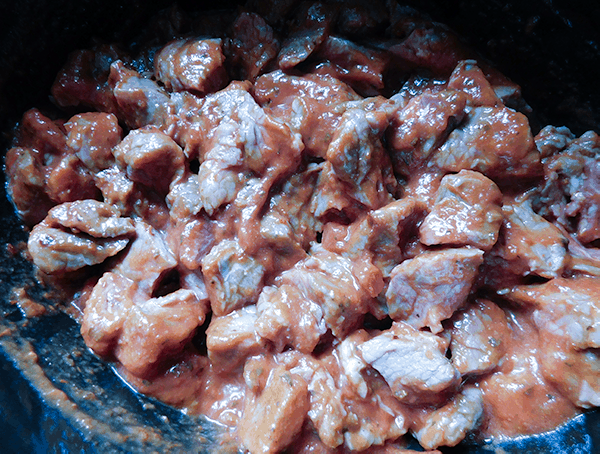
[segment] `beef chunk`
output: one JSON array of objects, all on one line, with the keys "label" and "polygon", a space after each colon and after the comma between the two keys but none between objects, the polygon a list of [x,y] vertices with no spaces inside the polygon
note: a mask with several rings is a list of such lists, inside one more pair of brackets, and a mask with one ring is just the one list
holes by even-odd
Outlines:
[{"label": "beef chunk", "polygon": [[358,347],[363,359],[381,374],[392,390],[396,398],[403,403],[421,405],[431,403],[438,403],[444,400],[447,392],[453,392],[459,383],[460,373],[445,356],[447,344],[442,338],[427,332],[419,331],[403,322],[395,322],[391,329],[383,332]]},{"label": "beef chunk", "polygon": [[156,79],[163,83],[167,90],[174,91],[181,91],[186,90],[202,94],[210,93],[224,87],[227,82],[227,77],[224,66],[225,58],[222,51],[222,43],[220,39],[184,39],[170,42],[157,53],[154,63]]},{"label": "beef chunk", "polygon": [[467,245],[489,251],[496,242],[503,217],[500,206],[502,195],[496,184],[484,176],[477,172],[462,170],[458,174],[445,176],[441,182],[433,208],[420,227],[421,242],[427,245],[449,244],[458,246]]},{"label": "beef chunk", "polygon": [[425,252],[412,259],[403,262],[392,270],[390,284],[385,294],[390,316],[396,320],[405,320],[410,324],[418,328],[427,326],[435,333],[442,331],[441,322],[449,317],[465,303],[483,260],[483,250],[462,248],[463,249],[449,249],[440,251]]}]

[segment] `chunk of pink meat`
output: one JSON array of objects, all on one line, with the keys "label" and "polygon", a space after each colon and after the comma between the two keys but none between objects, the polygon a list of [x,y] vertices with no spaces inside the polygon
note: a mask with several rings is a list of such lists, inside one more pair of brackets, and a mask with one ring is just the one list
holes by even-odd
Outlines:
[{"label": "chunk of pink meat", "polygon": [[200,304],[195,294],[189,290],[181,289],[167,295],[157,298],[151,298],[136,304],[129,310],[114,352],[115,356],[128,371],[135,375],[142,377],[152,372],[163,360],[167,360],[182,351],[184,347],[194,334],[198,326],[202,325],[206,314],[204,305]]},{"label": "chunk of pink meat", "polygon": [[436,149],[443,143],[454,128],[461,122],[465,115],[465,109],[468,97],[463,93],[455,90],[444,90],[437,92],[429,90],[421,94],[413,97],[403,108],[398,110],[392,118],[392,122],[387,134],[390,146],[393,151],[391,157],[395,171],[407,177],[430,158]]},{"label": "chunk of pink meat", "polygon": [[545,181],[535,196],[534,205],[537,213],[552,221],[556,221],[566,229],[575,233],[579,241],[586,244],[594,241],[600,237],[600,215],[597,208],[600,203],[600,137],[593,130],[584,134],[579,138],[571,140],[569,133],[563,131],[557,139],[559,144],[555,147],[566,147],[543,160]]},{"label": "chunk of pink meat", "polygon": [[151,128],[138,129],[131,132],[114,148],[113,153],[117,162],[125,171],[129,179],[155,189],[162,194],[166,194],[172,181],[176,178],[182,176],[184,169],[184,158],[183,151],[173,139],[156,128]]},{"label": "chunk of pink meat", "polygon": [[113,267],[113,272],[121,274],[121,275],[134,281],[139,292],[147,297],[150,297],[158,284],[161,278],[169,271],[176,267],[177,263],[175,256],[164,240],[162,234],[146,223],[140,220],[136,220],[135,225],[136,237],[127,250],[125,256]]},{"label": "chunk of pink meat", "polygon": [[358,346],[360,352],[365,362],[377,370],[389,385],[395,397],[400,401],[408,404],[419,405],[443,402],[448,393],[456,389],[460,381],[460,373],[445,356],[448,343],[440,337],[428,332],[418,330],[403,322],[395,322],[390,330],[387,330]]},{"label": "chunk of pink meat", "polygon": [[270,25],[258,14],[251,12],[243,12],[237,18],[232,26],[232,36],[230,40],[226,45],[225,52],[234,69],[234,73],[242,80],[253,80],[261,74],[276,57],[280,47],[279,42],[274,33]]},{"label": "chunk of pink meat", "polygon": [[282,273],[276,280],[274,290],[268,289],[261,302],[261,313],[257,322],[259,334],[283,346],[289,343],[304,351],[312,351],[316,345],[320,336],[328,329],[339,339],[343,339],[355,326],[367,311],[372,297],[356,276],[352,261],[314,245],[307,258],[297,263],[295,267]]},{"label": "chunk of pink meat", "polygon": [[70,229],[74,233],[84,233],[96,238],[112,238],[120,236],[132,236],[135,232],[135,225],[131,218],[121,218],[118,210],[111,205],[101,202],[93,200],[81,200],[83,201],[70,202],[64,203],[53,208],[49,212],[45,222],[50,226],[58,228]]},{"label": "chunk of pink meat", "polygon": [[459,63],[452,73],[448,81],[448,88],[462,91],[468,96],[470,105],[478,107],[482,106],[493,107],[501,105],[502,101],[498,97],[482,70],[477,66],[477,62],[473,60],[464,60]]},{"label": "chunk of pink meat", "polygon": [[75,115],[64,125],[67,132],[67,145],[73,150],[84,165],[92,172],[97,172],[108,168],[112,166],[114,162],[114,158],[112,154],[112,149],[121,141],[122,131],[114,114],[104,113],[95,113],[92,112]]},{"label": "chunk of pink meat", "polygon": [[51,89],[53,99],[61,107],[74,107],[85,106],[103,112],[117,113],[118,108],[112,90],[108,83],[111,62],[127,58],[116,46],[108,45],[101,45],[89,50],[79,50],[70,54],[68,60],[59,73]]},{"label": "chunk of pink meat", "polygon": [[256,302],[263,285],[265,267],[256,259],[246,254],[237,241],[233,240],[223,240],[215,245],[211,250],[202,260],[202,269],[211,303],[212,312],[218,316],[226,315],[247,304]]},{"label": "chunk of pink meat", "polygon": [[191,39],[172,40],[156,54],[154,62],[156,79],[164,84],[168,91],[182,91],[186,90],[195,92],[199,94],[206,94],[222,89],[227,82],[227,76],[224,65],[225,58],[222,51],[222,39]]},{"label": "chunk of pink meat", "polygon": [[482,418],[483,412],[483,397],[481,391],[474,386],[467,386],[459,393],[452,397],[450,401],[442,407],[433,411],[425,412],[412,430],[419,443],[426,449],[432,449],[441,446],[455,446],[464,439],[467,434],[476,429]]},{"label": "chunk of pink meat", "polygon": [[335,36],[328,36],[319,48],[318,57],[324,61],[315,67],[314,73],[331,75],[348,84],[359,93],[365,96],[374,96],[379,94],[384,87],[383,75],[387,67],[389,58],[387,53],[376,49],[356,44],[344,38]]},{"label": "chunk of pink meat", "polygon": [[351,206],[357,204],[368,209],[377,209],[390,202],[397,183],[392,173],[389,158],[381,142],[381,137],[395,108],[393,104],[385,101],[381,98],[372,98],[356,104],[349,103],[338,127],[335,131],[326,153],[327,164],[317,185],[315,197],[315,215],[321,216],[332,210],[336,211],[357,210]]},{"label": "chunk of pink meat", "polygon": [[600,348],[600,287],[600,283],[595,277],[580,276],[569,278],[557,277],[543,284],[535,285],[517,286],[507,294],[510,299],[520,303],[534,306],[533,320],[539,329],[552,334],[567,339],[576,349],[595,348]]},{"label": "chunk of pink meat", "polygon": [[533,177],[541,173],[540,155],[534,144],[527,118],[522,114],[505,107],[477,107],[467,114],[466,119],[460,127],[451,132],[447,139],[431,159],[433,164],[446,171],[457,172],[463,169],[476,170],[491,178]]},{"label": "chunk of pink meat", "polygon": [[128,218],[120,218],[119,213],[110,206],[101,202],[87,200],[59,205],[50,210],[45,220],[33,228],[28,241],[28,249],[36,266],[46,274],[64,274],[84,267],[101,263],[108,258],[117,254],[127,246],[135,231],[133,221]]},{"label": "chunk of pink meat", "polygon": [[411,325],[417,328],[429,327],[435,334],[442,331],[442,321],[451,317],[454,312],[464,305],[474,283],[479,267],[483,262],[483,251],[476,249],[460,248],[426,252],[418,255],[414,258],[403,262],[392,270],[390,283],[385,295],[390,317],[396,320],[404,320]]},{"label": "chunk of pink meat", "polygon": [[305,293],[295,286],[283,284],[277,287],[265,287],[260,296],[257,305],[259,316],[256,322],[256,328],[258,333],[262,338],[270,340],[278,351],[282,351],[288,346],[292,346],[299,351],[309,353],[313,351],[327,330],[323,310],[318,303],[306,297]]},{"label": "chunk of pink meat", "polygon": [[560,229],[533,211],[530,200],[504,200],[502,211],[504,216],[503,238],[493,252],[510,264],[509,272],[522,276],[532,274],[548,278],[560,276],[567,263],[567,240]]},{"label": "chunk of pink meat", "polygon": [[28,225],[35,225],[44,219],[50,208],[56,204],[49,197],[45,190],[45,184],[44,169],[40,162],[36,152],[28,148],[19,147],[15,147],[8,150],[5,161],[7,178],[7,191],[13,203],[20,218]]},{"label": "chunk of pink meat", "polygon": [[130,128],[134,129],[149,125],[163,126],[167,124],[169,116],[174,108],[168,94],[152,80],[141,76],[137,71],[127,68],[122,61],[115,61],[110,68],[109,84],[112,88],[115,100],[118,108],[116,113],[120,120],[124,121]]},{"label": "chunk of pink meat", "polygon": [[206,341],[208,356],[213,366],[220,370],[231,371],[242,365],[248,357],[261,353],[264,349],[264,342],[257,333],[256,327],[257,313],[257,306],[247,306],[220,317],[213,317],[206,332]]},{"label": "chunk of pink meat", "polygon": [[84,309],[81,326],[81,333],[88,347],[101,356],[106,357],[112,353],[122,332],[125,321],[135,302],[135,286],[133,281],[113,272],[105,272],[94,287]]},{"label": "chunk of pink meat", "polygon": [[463,376],[469,374],[477,375],[489,372],[497,366],[506,352],[511,333],[506,316],[503,310],[491,301],[485,300],[478,300],[462,311],[456,313],[452,319],[450,331],[451,335],[450,349],[452,353],[452,363]]},{"label": "chunk of pink meat", "polygon": [[494,182],[477,172],[462,170],[457,174],[445,176],[442,180],[433,207],[419,228],[421,243],[428,245],[450,244],[455,246],[470,245],[487,251],[496,243],[503,218],[500,205],[502,201],[502,194]]},{"label": "chunk of pink meat", "polygon": [[288,37],[283,43],[277,59],[280,68],[286,70],[290,69],[306,60],[319,48],[328,36],[331,25],[332,16],[328,14],[326,6],[320,3],[314,3],[306,8],[306,12],[301,13],[297,16],[301,22],[298,26],[292,29]]},{"label": "chunk of pink meat", "polygon": [[260,394],[247,402],[240,422],[239,433],[243,445],[252,453],[276,454],[286,447],[300,431],[308,410],[308,389],[307,384],[301,377],[286,370],[282,365],[271,370],[266,387]]},{"label": "chunk of pink meat", "polygon": [[288,126],[274,119],[259,106],[245,88],[233,85],[206,99],[202,108],[209,133],[198,143],[201,163],[198,175],[202,205],[210,215],[223,204],[233,201],[236,195],[247,182],[253,173],[274,181],[291,172],[298,166],[303,145],[299,135],[292,132]]},{"label": "chunk of pink meat", "polygon": [[383,277],[389,277],[391,270],[405,258],[402,249],[403,238],[408,237],[411,229],[415,227],[421,216],[421,206],[411,198],[404,198],[390,203],[379,209],[370,211],[363,217],[348,226],[332,222],[326,223],[323,230],[322,243],[324,248],[354,260],[366,256],[381,270]]},{"label": "chunk of pink meat", "polygon": [[258,78],[254,87],[254,94],[258,103],[276,118],[285,123],[294,131],[300,133],[308,154],[324,158],[333,134],[340,122],[345,109],[344,104],[349,101],[357,101],[361,99],[348,85],[333,77],[327,75],[309,74],[302,76],[289,75],[281,71],[275,71]]}]

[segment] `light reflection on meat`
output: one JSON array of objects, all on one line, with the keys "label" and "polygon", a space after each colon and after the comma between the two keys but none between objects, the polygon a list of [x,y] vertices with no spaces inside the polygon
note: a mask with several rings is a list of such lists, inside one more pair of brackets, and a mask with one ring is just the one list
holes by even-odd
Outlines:
[{"label": "light reflection on meat", "polygon": [[71,118],[33,109],[25,113],[6,160],[7,188],[18,214],[30,229],[29,252],[43,280],[66,289],[77,281],[88,286],[78,301],[82,337],[96,354],[116,364],[121,374],[142,392],[193,413],[202,413],[226,427],[227,437],[250,453],[404,452],[408,432],[426,449],[456,445],[466,438],[526,435],[554,428],[583,409],[600,405],[600,136],[590,131],[578,138],[565,127],[547,126],[535,134],[525,114],[509,106],[525,106],[519,89],[442,26],[387,1],[276,2],[272,0],[223,16],[232,22],[217,33],[203,21],[179,35],[183,17],[166,43],[138,43],[139,54],[106,44],[72,54],[51,89],[55,105],[68,110]]}]

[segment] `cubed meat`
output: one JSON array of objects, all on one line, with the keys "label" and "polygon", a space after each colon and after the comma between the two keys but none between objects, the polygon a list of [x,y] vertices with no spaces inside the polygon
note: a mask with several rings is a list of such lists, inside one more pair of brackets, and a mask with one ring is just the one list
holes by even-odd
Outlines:
[{"label": "cubed meat", "polygon": [[135,303],[135,283],[131,280],[113,272],[105,272],[94,287],[90,296],[86,302],[81,323],[81,333],[88,347],[100,356],[107,357],[111,355],[121,335],[125,321]]},{"label": "cubed meat", "polygon": [[114,148],[113,153],[116,160],[125,171],[129,179],[155,189],[162,194],[168,194],[170,183],[176,178],[182,176],[184,169],[184,158],[183,151],[173,139],[156,128],[151,128],[138,129],[131,132]]},{"label": "cubed meat", "polygon": [[243,12],[237,18],[232,26],[232,37],[224,49],[233,68],[233,72],[240,80],[254,80],[266,69],[271,61],[275,59],[279,50],[279,43],[271,27],[260,15],[250,12]]},{"label": "cubed meat", "polygon": [[199,268],[202,260],[211,250],[215,242],[215,237],[214,232],[215,228],[213,222],[203,217],[193,219],[186,223],[180,237],[180,243],[178,249],[180,263],[190,270],[195,270]]},{"label": "cubed meat", "polygon": [[63,204],[53,208],[43,222],[35,226],[30,235],[28,242],[28,248],[34,262],[42,272],[49,274],[61,274],[104,262],[107,258],[116,255],[128,245],[130,236],[134,234],[134,225],[130,218],[120,218],[118,212],[108,205],[101,202],[87,200]]},{"label": "cubed meat", "polygon": [[208,356],[214,366],[221,370],[231,371],[244,364],[246,358],[262,352],[264,348],[264,342],[257,333],[255,325],[257,318],[257,306],[247,306],[221,317],[213,317],[206,332],[206,341]]},{"label": "cubed meat", "polygon": [[468,374],[477,375],[486,373],[492,370],[497,366],[507,350],[507,344],[512,334],[504,311],[490,300],[478,300],[463,311],[457,312],[451,320],[451,339],[450,348],[452,355],[452,363],[463,376]]},{"label": "cubed meat", "polygon": [[67,144],[67,140],[62,121],[54,121],[43,114],[37,109],[34,108],[27,111],[23,116],[21,120],[19,139],[17,144],[21,146],[30,148],[37,151],[43,158],[43,164],[47,166],[52,166],[52,160],[65,154],[70,152]]},{"label": "cubed meat", "polygon": [[493,251],[510,264],[510,270],[513,274],[524,275],[534,274],[546,278],[551,278],[560,276],[566,265],[567,259],[567,240],[559,228],[533,211],[530,199],[514,200],[506,199],[502,209],[504,217],[503,232],[503,239]]},{"label": "cubed meat", "polygon": [[387,441],[396,439],[407,432],[409,419],[406,409],[393,395],[389,388],[378,374],[367,366],[356,347],[369,338],[367,331],[359,330],[348,337],[331,352],[317,359],[309,355],[296,355],[295,360],[291,353],[278,354],[278,360],[290,366],[292,372],[297,373],[305,379],[308,384],[310,400],[309,418],[320,438],[323,448],[361,451],[383,445]]},{"label": "cubed meat", "polygon": [[472,288],[479,267],[483,262],[483,251],[478,249],[460,248],[426,252],[418,255],[414,258],[403,262],[392,270],[390,283],[385,295],[390,317],[396,320],[403,320],[417,328],[428,327],[435,333],[442,332],[442,321],[451,317],[454,312],[464,304]]},{"label": "cubed meat", "polygon": [[51,199],[57,203],[69,202],[86,199],[94,199],[99,196],[99,192],[94,183],[94,179],[92,175],[75,154],[66,154],[52,163],[52,166],[47,168],[46,173],[46,192]]},{"label": "cubed meat", "polygon": [[107,203],[118,209],[120,213],[124,214],[133,212],[132,208],[136,201],[136,189],[133,182],[127,176],[126,172],[118,166],[115,165],[107,169],[98,172],[95,176],[96,185],[102,193],[103,200]]},{"label": "cubed meat", "polygon": [[135,220],[136,237],[127,250],[124,256],[113,268],[114,272],[118,273],[125,277],[129,278],[135,282],[139,292],[149,298],[153,293],[162,277],[169,271],[176,267],[177,263],[176,259],[173,253],[166,243],[161,233],[143,221]]},{"label": "cubed meat", "polygon": [[429,90],[421,94],[413,97],[402,109],[398,110],[392,119],[392,123],[388,132],[388,139],[392,150],[391,157],[395,171],[408,178],[419,167],[423,165],[440,145],[444,142],[452,130],[461,122],[465,115],[465,109],[468,98],[464,93],[454,90],[444,90],[437,92]]},{"label": "cubed meat", "polygon": [[410,421],[407,410],[396,398],[381,376],[374,374],[362,357],[358,347],[370,338],[364,330],[358,330],[337,346],[335,356],[340,369],[339,378],[336,382],[341,389],[346,412],[343,430],[344,445],[348,450],[357,451],[372,450],[388,441],[394,440],[407,432]]},{"label": "cubed meat", "polygon": [[383,75],[388,65],[389,55],[383,51],[359,45],[342,37],[334,36],[328,36],[319,48],[318,55],[324,62],[319,64],[313,72],[321,74],[329,74],[347,83],[362,96],[374,96],[380,94],[384,86]]},{"label": "cubed meat", "polygon": [[211,303],[211,308],[215,315],[220,316],[226,315],[247,304],[256,302],[263,285],[265,269],[260,262],[246,254],[237,241],[233,240],[223,240],[215,245],[211,250],[202,260],[202,269]]},{"label": "cubed meat", "polygon": [[460,373],[445,356],[448,343],[439,336],[424,331],[420,331],[403,322],[395,322],[390,330],[387,330],[358,346],[360,352],[364,360],[380,373],[390,387],[395,397],[401,402],[414,405],[420,405],[444,402],[449,392],[454,392],[460,381]]},{"label": "cubed meat", "polygon": [[99,171],[104,170],[112,166],[114,162],[114,158],[112,154],[112,149],[121,141],[122,131],[114,114],[89,112],[73,116],[65,125],[67,132],[67,145],[73,150],[84,165],[91,171],[95,173]]},{"label": "cubed meat", "polygon": [[[347,207],[357,203],[369,209],[377,209],[392,201],[391,193],[395,193],[396,180],[391,170],[391,164],[381,142],[381,136],[389,124],[389,120],[395,109],[394,105],[380,98],[373,98],[354,104],[348,104],[346,110],[327,150],[326,158],[330,168],[326,166],[322,172],[323,176],[317,185],[315,215],[320,216],[331,210],[342,211]],[[341,199],[342,206],[336,202],[337,197]],[[344,197],[351,200],[343,201]]]},{"label": "cubed meat", "polygon": [[207,98],[204,103],[202,109],[209,132],[198,144],[201,163],[198,175],[202,205],[210,215],[224,203],[231,202],[253,173],[264,176],[272,181],[278,179],[296,169],[300,162],[300,157],[303,146],[300,135],[291,131],[288,126],[274,119],[260,107],[244,87],[233,85]]},{"label": "cubed meat", "polygon": [[96,238],[112,238],[120,236],[132,236],[135,232],[135,226],[132,219],[120,217],[120,213],[111,205],[93,200],[83,200],[59,205],[50,210],[45,222],[52,227],[69,229],[74,233],[84,233]]},{"label": "cubed meat", "polygon": [[280,69],[288,70],[301,63],[311,56],[322,44],[329,34],[332,18],[328,13],[327,7],[321,3],[316,2],[305,8],[305,12],[301,13],[296,17],[300,24],[293,28],[287,39],[283,43],[277,59]]},{"label": "cubed meat", "polygon": [[544,330],[543,333],[544,339],[539,356],[543,377],[559,390],[561,394],[567,398],[576,406],[582,408],[600,407],[600,354],[598,348],[582,349],[584,350],[575,349],[560,335],[555,335]]},{"label": "cubed meat", "polygon": [[572,278],[566,278],[558,277],[540,285],[530,285],[515,287],[506,295],[512,300],[521,304],[534,305],[533,319],[539,330],[567,339],[576,349],[600,348],[600,282],[597,278],[585,276],[579,276]]},{"label": "cubed meat", "polygon": [[477,66],[477,62],[473,60],[464,60],[459,63],[452,73],[448,81],[448,88],[463,91],[469,98],[469,104],[478,107],[484,106],[489,107],[495,107],[501,105],[502,103],[496,94],[490,83],[486,78],[482,70]]},{"label": "cubed meat", "polygon": [[598,209],[600,202],[600,137],[594,131],[589,131],[577,139],[570,140],[569,134],[565,132],[567,138],[557,139],[562,148],[564,141],[569,141],[565,149],[548,157],[543,160],[545,181],[541,187],[534,201],[534,207],[537,213],[550,220],[556,221],[569,231],[574,231],[579,241],[584,244],[592,242],[600,238],[600,216]]},{"label": "cubed meat", "polygon": [[34,225],[42,221],[45,217],[50,209],[55,203],[49,197],[45,190],[45,180],[44,169],[36,152],[28,148],[18,147],[14,147],[7,151],[5,163],[7,178],[7,192],[13,203],[20,218],[28,225]]},{"label": "cubed meat", "polygon": [[412,66],[429,70],[436,76],[447,78],[459,62],[467,57],[469,53],[458,37],[441,24],[435,23],[419,23],[417,18],[417,26],[412,26],[407,30],[402,30],[403,35],[408,32],[408,36],[399,43],[390,47],[390,52],[406,66]]},{"label": "cubed meat", "polygon": [[115,61],[110,68],[109,83],[113,90],[114,97],[118,108],[116,113],[120,120],[124,121],[130,128],[134,129],[149,125],[155,125],[159,127],[166,125],[173,106],[168,94],[152,80],[143,77],[134,70],[126,68],[122,61]]},{"label": "cubed meat", "polygon": [[[275,282],[279,285],[289,285],[298,289],[303,293],[305,298],[316,303],[321,307],[326,325],[337,338],[342,339],[353,329],[367,311],[372,297],[366,288],[361,285],[361,280],[356,276],[354,266],[351,260],[325,250],[319,245],[313,245],[307,258],[299,263],[293,268],[283,273]],[[302,326],[298,326],[294,329],[302,329]],[[376,268],[373,272],[377,272]]]},{"label": "cubed meat", "polygon": [[488,251],[496,243],[503,218],[501,208],[502,194],[494,182],[478,172],[463,170],[457,174],[445,176],[441,182],[433,208],[424,220],[419,230],[421,242],[429,246],[433,245],[446,244],[458,246],[469,245]]},{"label": "cubed meat", "polygon": [[317,164],[310,166],[306,171],[294,175],[284,182],[279,193],[275,194],[270,201],[268,210],[261,219],[260,232],[262,237],[266,239],[272,246],[286,255],[293,255],[294,250],[300,249],[303,251],[308,249],[311,242],[316,240],[317,232],[322,230],[321,222],[316,218],[310,210],[310,204],[320,168]]},{"label": "cubed meat", "polygon": [[14,201],[18,213],[26,223],[32,225],[42,220],[53,205],[76,200],[100,197],[92,176],[71,149],[67,145],[67,139],[61,123],[50,120],[36,109],[31,109],[23,115],[20,127],[18,145],[7,152],[6,161],[6,171],[8,178],[8,193]]},{"label": "cubed meat", "polygon": [[195,294],[189,290],[181,289],[161,297],[148,299],[131,307],[122,328],[122,332],[114,352],[115,356],[128,371],[140,377],[148,375],[155,371],[161,361],[168,360],[173,356],[181,352],[186,344],[194,334],[197,327],[203,324],[206,315],[205,306],[198,301]]},{"label": "cubed meat", "polygon": [[242,443],[252,454],[276,454],[289,445],[294,438],[300,431],[308,410],[308,388],[306,382],[300,377],[287,371],[284,367],[280,366],[272,370],[265,388],[260,395],[246,405],[239,428],[239,432]]},{"label": "cubed meat", "polygon": [[332,133],[337,129],[344,111],[344,104],[349,101],[357,101],[361,99],[348,85],[331,76],[326,75],[310,74],[302,76],[288,75],[279,70],[259,77],[255,84],[254,93],[258,102],[268,110],[274,117],[287,124],[294,131],[300,133],[308,154],[324,158],[332,138]]},{"label": "cubed meat", "polygon": [[[242,157],[239,149],[231,144],[226,145],[220,142],[218,146],[223,152],[227,153],[228,162],[214,159],[207,159],[201,164],[197,178],[199,182],[199,189],[200,205],[210,216],[223,205],[232,202],[241,188],[242,188],[247,179],[241,172],[236,172],[235,164],[242,165]],[[235,162],[233,167],[229,162]]]},{"label": "cubed meat", "polygon": [[549,125],[541,129],[539,133],[534,138],[537,147],[540,152],[542,159],[549,157],[558,153],[565,149],[575,138],[575,135],[566,127],[557,127]]},{"label": "cubed meat", "polygon": [[467,386],[461,392],[457,394],[444,406],[431,412],[426,412],[415,425],[413,432],[420,444],[426,449],[432,449],[441,446],[455,446],[464,439],[467,434],[475,429],[480,422],[483,412],[483,397],[481,391],[473,386]]},{"label": "cubed meat", "polygon": [[404,198],[388,204],[381,208],[371,211],[364,217],[347,226],[332,222],[326,224],[323,229],[322,244],[325,249],[355,260],[366,255],[381,271],[383,277],[389,277],[391,270],[405,258],[402,249],[404,241],[420,219],[422,211],[420,205],[411,198]]},{"label": "cubed meat", "polygon": [[184,172],[181,177],[172,182],[169,192],[166,198],[170,216],[173,222],[177,222],[185,219],[189,219],[199,213],[202,208],[200,196],[200,185],[196,174]]},{"label": "cubed meat", "polygon": [[467,114],[466,119],[462,125],[450,133],[447,139],[432,158],[432,163],[446,171],[457,172],[463,169],[476,170],[491,178],[497,178],[534,177],[539,175],[542,171],[539,153],[533,141],[527,118],[522,114],[505,107],[476,107]]},{"label": "cubed meat", "polygon": [[259,312],[259,317],[256,323],[256,329],[260,336],[273,342],[277,351],[282,351],[288,346],[292,346],[299,351],[309,353],[313,351],[327,330],[322,307],[318,303],[307,298],[307,294],[296,286],[284,284],[278,287],[265,287],[260,296],[257,305]]},{"label": "cubed meat", "polygon": [[216,91],[224,87],[227,82],[227,76],[224,66],[225,58],[222,51],[222,39],[192,39],[174,40],[157,52],[154,62],[156,79],[164,84],[168,91],[191,91],[202,95]]},{"label": "cubed meat", "polygon": [[[575,415],[575,407],[544,375],[540,353],[546,346],[553,345],[554,351],[562,363],[566,358],[556,348],[556,344],[550,336],[540,333],[523,312],[512,311],[507,314],[512,335],[508,342],[506,355],[495,370],[478,378],[478,386],[484,397],[484,419],[479,432],[482,436],[489,437],[492,433],[510,437],[541,432],[555,427]],[[537,415],[533,419],[530,415]]]}]

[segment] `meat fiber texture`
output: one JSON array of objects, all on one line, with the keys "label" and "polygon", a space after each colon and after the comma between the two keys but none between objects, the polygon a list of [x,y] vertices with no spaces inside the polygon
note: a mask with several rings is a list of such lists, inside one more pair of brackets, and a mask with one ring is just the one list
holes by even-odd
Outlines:
[{"label": "meat fiber texture", "polygon": [[251,453],[304,452],[405,452],[404,434],[411,433],[425,449],[456,445],[470,434],[486,437],[523,435],[551,429],[583,409],[600,405],[600,249],[600,138],[592,131],[577,138],[566,128],[549,126],[534,135],[521,107],[520,90],[443,27],[389,1],[274,2],[250,2],[240,11],[189,18],[176,8],[156,21],[152,40],[127,51],[105,43],[72,54],[51,89],[55,105],[74,115],[63,117],[34,109],[25,113],[6,160],[7,188],[18,214],[30,230],[28,250],[42,280],[73,294],[85,342],[142,392],[219,422],[236,444]]}]

